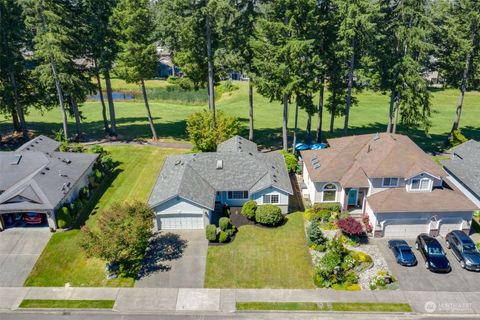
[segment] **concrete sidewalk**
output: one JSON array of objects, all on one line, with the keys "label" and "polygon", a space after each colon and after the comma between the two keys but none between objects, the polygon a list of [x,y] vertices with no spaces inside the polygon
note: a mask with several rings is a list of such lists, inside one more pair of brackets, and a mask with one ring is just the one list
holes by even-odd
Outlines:
[{"label": "concrete sidewalk", "polygon": [[35,299],[94,300],[98,299],[115,300],[114,310],[125,313],[149,313],[178,311],[183,312],[194,312],[198,311],[227,313],[235,312],[235,306],[237,302],[316,302],[320,303],[337,302],[368,302],[391,303],[409,303],[415,312],[420,313],[445,314],[480,314],[480,307],[477,303],[480,299],[480,292],[469,292],[461,293],[409,291],[394,290],[374,291],[340,291],[324,289],[310,290],[256,289],[212,289],[160,288],[0,288],[0,310],[16,310],[23,299]]}]

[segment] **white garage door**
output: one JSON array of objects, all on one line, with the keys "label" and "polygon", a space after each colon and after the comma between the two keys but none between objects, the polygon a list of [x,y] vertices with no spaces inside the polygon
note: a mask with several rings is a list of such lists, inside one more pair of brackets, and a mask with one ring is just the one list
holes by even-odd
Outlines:
[{"label": "white garage door", "polygon": [[441,236],[446,236],[450,231],[455,230],[461,230],[462,221],[443,221],[445,222],[440,222],[439,232]]},{"label": "white garage door", "polygon": [[158,215],[157,217],[158,229],[164,230],[187,229],[204,229],[204,222],[202,214],[182,214],[180,215]]},{"label": "white garage door", "polygon": [[386,220],[384,228],[384,237],[391,238],[413,238],[417,237],[421,233],[429,233],[429,222],[424,221],[412,220]]}]

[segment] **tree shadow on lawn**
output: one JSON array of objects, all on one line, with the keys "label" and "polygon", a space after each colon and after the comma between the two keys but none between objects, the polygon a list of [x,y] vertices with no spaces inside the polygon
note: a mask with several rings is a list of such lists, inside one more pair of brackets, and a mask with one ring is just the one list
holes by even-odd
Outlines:
[{"label": "tree shadow on lawn", "polygon": [[179,259],[183,256],[184,250],[186,249],[188,241],[184,240],[178,234],[158,232],[151,238],[145,253],[145,256],[140,269],[137,280],[148,276],[159,271],[164,272],[168,271],[172,268],[168,263],[171,261]]},{"label": "tree shadow on lawn", "polygon": [[[117,127],[117,132],[124,140],[143,139],[150,139],[152,134],[146,117],[120,117],[116,119]],[[170,138],[176,140],[184,140],[189,139],[186,130],[186,120],[163,122],[161,117],[154,117],[154,124],[160,138]],[[81,124],[81,129],[87,140],[99,140],[105,138],[103,120],[91,121],[87,120]],[[27,125],[29,130],[33,131],[37,134],[42,134],[48,136],[53,137],[55,132],[62,128],[62,123],[42,122],[36,121],[32,122],[27,120]],[[12,132],[11,124],[4,122],[0,122],[0,133],[5,135]],[[69,121],[68,130],[72,135],[75,131],[75,125],[73,121]]]},{"label": "tree shadow on lawn", "polygon": [[[400,124],[397,127],[397,133],[407,135],[425,151],[433,153],[441,152],[448,148],[447,142],[448,132],[437,134],[427,134],[422,128],[407,127]],[[282,132],[281,128],[265,128],[263,129],[255,129],[254,134],[254,141],[261,146],[266,146],[274,150],[282,149]],[[386,131],[386,125],[382,123],[377,122],[362,126],[353,126],[349,128],[348,135],[359,135],[366,134],[381,133]],[[480,127],[467,126],[461,128],[462,133],[469,139],[480,140]],[[337,128],[332,134],[325,129],[322,133],[322,141],[324,142],[330,138],[343,137],[343,129]],[[306,130],[299,128],[297,135],[297,142],[305,142],[306,136]],[[291,147],[293,142],[293,130],[289,127],[289,147]],[[248,136],[248,128],[242,129],[242,136]],[[311,139],[315,139],[316,131],[313,130]]]}]

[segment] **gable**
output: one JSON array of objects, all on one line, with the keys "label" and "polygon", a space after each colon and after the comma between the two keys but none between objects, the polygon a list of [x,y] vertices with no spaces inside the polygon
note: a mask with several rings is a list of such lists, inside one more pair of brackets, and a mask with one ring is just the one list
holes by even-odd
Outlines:
[{"label": "gable", "polygon": [[35,203],[39,203],[38,201],[34,201],[31,199],[29,199],[20,195],[18,195],[9,199],[2,203],[5,204],[17,203],[26,202]]}]

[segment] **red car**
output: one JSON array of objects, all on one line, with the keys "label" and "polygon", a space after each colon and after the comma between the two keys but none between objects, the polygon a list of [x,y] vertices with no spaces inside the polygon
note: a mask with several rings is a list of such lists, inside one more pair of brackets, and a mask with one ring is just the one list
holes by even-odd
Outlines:
[{"label": "red car", "polygon": [[23,217],[23,221],[28,224],[41,224],[42,222],[42,214],[38,213],[25,213]]}]

